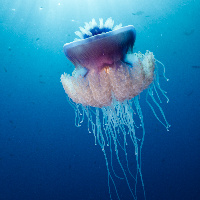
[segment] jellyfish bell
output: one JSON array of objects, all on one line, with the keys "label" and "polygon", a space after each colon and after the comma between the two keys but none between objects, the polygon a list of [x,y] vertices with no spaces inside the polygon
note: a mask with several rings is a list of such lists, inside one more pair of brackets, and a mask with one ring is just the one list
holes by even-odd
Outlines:
[{"label": "jellyfish bell", "polygon": [[[67,58],[74,64],[75,68],[72,75],[64,73],[61,77],[61,81],[64,89],[69,98],[69,101],[75,109],[76,117],[76,125],[80,126],[84,119],[88,118],[88,130],[94,134],[95,144],[99,144],[104,154],[108,173],[108,182],[110,198],[115,195],[115,199],[120,199],[119,190],[114,179],[119,178],[114,169],[112,147],[115,151],[115,158],[120,167],[123,178],[126,182],[126,184],[133,199],[137,199],[137,194],[136,189],[138,185],[138,177],[140,177],[140,182],[145,196],[144,186],[141,169],[141,153],[145,132],[142,111],[139,101],[139,94],[147,88],[147,92],[146,101],[150,106],[156,118],[168,129],[170,125],[168,124],[163,111],[160,105],[161,101],[158,91],[168,99],[165,91],[161,89],[159,81],[158,70],[158,63],[165,70],[164,66],[160,61],[156,60],[152,52],[148,51],[143,55],[141,52],[133,53],[133,49],[136,37],[136,32],[133,26],[122,27],[122,24],[118,25],[113,28],[114,22],[110,17],[104,24],[103,19],[99,19],[100,23],[98,26],[94,19],[90,22],[85,24],[84,28],[80,27],[80,31],[74,33],[81,38],[64,45],[64,52]],[[136,172],[134,173],[129,169],[127,144],[133,143],[135,151]],[[124,156],[126,161],[124,164],[119,155],[119,150]],[[138,134],[136,129],[142,128],[142,134]],[[110,182],[112,183],[115,194],[110,189]],[[139,125],[136,124],[136,116],[139,120]]]},{"label": "jellyfish bell", "polygon": [[88,70],[93,69],[99,71],[106,66],[111,66],[117,61],[122,59],[129,49],[133,47],[135,40],[136,34],[134,26],[127,26],[122,28],[115,30],[108,29],[109,32],[102,32],[101,29],[92,28],[96,30],[91,32],[100,33],[93,36],[88,37],[88,38],[77,41],[72,42],[64,45],[64,51],[67,58],[76,65],[80,65],[87,68]]}]

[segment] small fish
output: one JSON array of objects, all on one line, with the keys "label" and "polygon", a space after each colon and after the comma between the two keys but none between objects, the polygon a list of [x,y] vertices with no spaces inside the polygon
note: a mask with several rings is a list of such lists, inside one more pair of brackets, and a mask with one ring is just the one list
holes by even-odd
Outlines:
[{"label": "small fish", "polygon": [[192,66],[192,68],[196,69],[200,69],[200,65],[198,66]]},{"label": "small fish", "polygon": [[7,69],[4,67],[3,67],[5,72],[7,72]]},{"label": "small fish", "polygon": [[189,90],[184,92],[186,96],[189,96],[193,94],[193,90]]},{"label": "small fish", "polygon": [[192,29],[190,30],[186,30],[182,33],[184,33],[184,35],[189,36],[193,34],[195,30],[196,29]]},{"label": "small fish", "polygon": [[145,12],[141,11],[139,11],[135,13],[132,13],[132,15],[137,15],[138,16],[143,14]]},{"label": "small fish", "polygon": [[79,23],[79,21],[73,19],[70,21],[74,22]]}]

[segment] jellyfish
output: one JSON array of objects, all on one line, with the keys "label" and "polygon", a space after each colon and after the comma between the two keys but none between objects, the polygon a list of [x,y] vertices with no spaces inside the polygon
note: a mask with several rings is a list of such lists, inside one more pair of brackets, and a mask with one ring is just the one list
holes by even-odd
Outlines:
[{"label": "jellyfish", "polygon": [[[133,25],[122,27],[122,23],[114,27],[114,22],[110,17],[104,23],[101,17],[98,25],[94,18],[91,22],[85,24],[84,28],[80,26],[80,30],[74,33],[80,38],[64,45],[64,52],[67,58],[72,62],[75,67],[72,75],[65,73],[61,76],[61,82],[68,97],[69,102],[75,110],[75,124],[78,128],[86,118],[88,125],[88,131],[94,135],[94,139],[95,145],[99,145],[103,153],[105,158],[108,177],[108,188],[110,199],[121,199],[120,190],[118,180],[126,184],[132,199],[137,199],[138,188],[141,187],[144,199],[146,199],[144,184],[141,167],[142,162],[141,155],[145,132],[142,110],[140,104],[140,97],[142,92],[146,89],[146,96],[145,100],[150,107],[157,119],[165,126],[167,131],[170,126],[166,119],[164,112],[160,105],[162,103],[160,94],[169,101],[165,91],[161,89],[159,81],[159,69],[163,71],[163,77],[168,80],[165,76],[165,67],[160,61],[156,60],[153,53],[147,50],[144,55],[140,52],[134,53],[134,45],[136,37],[136,31]],[[129,162],[130,157],[134,158],[135,164],[135,170],[131,169]]]}]

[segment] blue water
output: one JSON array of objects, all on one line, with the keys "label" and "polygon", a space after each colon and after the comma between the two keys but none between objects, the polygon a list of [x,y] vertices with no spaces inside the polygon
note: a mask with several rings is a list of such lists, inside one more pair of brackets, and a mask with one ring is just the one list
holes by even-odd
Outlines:
[{"label": "blue water", "polygon": [[[161,78],[161,87],[168,92],[169,103],[163,102],[162,107],[171,126],[169,132],[158,122],[150,109],[144,101],[141,102],[144,118],[146,134],[142,154],[142,170],[147,200],[200,200],[200,88],[200,25],[199,20],[200,0],[186,0],[167,1],[159,0],[103,0],[99,1],[91,0],[42,0],[29,1],[25,0],[1,0],[0,15],[0,200],[109,200],[109,194],[107,180],[107,173],[104,156],[99,145],[95,146],[93,134],[88,134],[86,121],[79,129],[74,124],[74,110],[69,104],[65,93],[60,82],[60,77],[63,72],[69,73],[73,72],[73,65],[65,58],[62,45],[75,39],[75,31],[93,18],[97,20],[101,17],[105,19],[112,17],[116,24],[134,25],[137,32],[135,51],[144,53],[148,50],[152,51],[157,59],[163,62],[166,68],[166,76],[170,79],[168,83]],[[121,196],[121,199],[131,199],[128,195]],[[138,200],[142,199],[139,194]]]}]

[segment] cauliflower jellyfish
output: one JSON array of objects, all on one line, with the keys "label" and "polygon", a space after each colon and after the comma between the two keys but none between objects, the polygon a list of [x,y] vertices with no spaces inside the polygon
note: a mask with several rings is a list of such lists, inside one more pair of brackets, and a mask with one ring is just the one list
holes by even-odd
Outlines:
[{"label": "cauliflower jellyfish", "polygon": [[[64,73],[61,77],[61,81],[64,89],[69,98],[69,102],[73,107],[75,111],[75,124],[79,127],[84,120],[87,119],[88,127],[88,131],[93,133],[95,140],[95,144],[100,146],[105,158],[108,177],[108,186],[110,199],[120,199],[124,198],[120,194],[120,185],[117,183],[121,181],[126,185],[127,189],[130,194],[132,199],[137,199],[138,190],[142,189],[142,195],[146,200],[144,185],[141,168],[141,153],[144,140],[145,131],[142,110],[140,104],[140,93],[146,90],[146,100],[153,112],[155,116],[168,130],[169,126],[162,109],[160,105],[161,101],[159,93],[168,99],[165,91],[161,89],[159,82],[158,68],[160,67],[163,71],[163,75],[166,80],[164,66],[160,61],[156,60],[152,52],[146,51],[144,55],[141,52],[133,53],[133,49],[136,37],[136,32],[134,26],[130,25],[124,27],[120,24],[113,27],[114,21],[110,18],[103,24],[103,19],[99,19],[99,26],[94,19],[90,23],[85,23],[85,27],[80,27],[80,31],[74,32],[80,38],[64,45],[64,52],[67,58],[72,62],[75,67],[72,75]],[[134,160],[135,166],[130,166],[129,158]],[[128,147],[132,148],[129,151]]]}]

